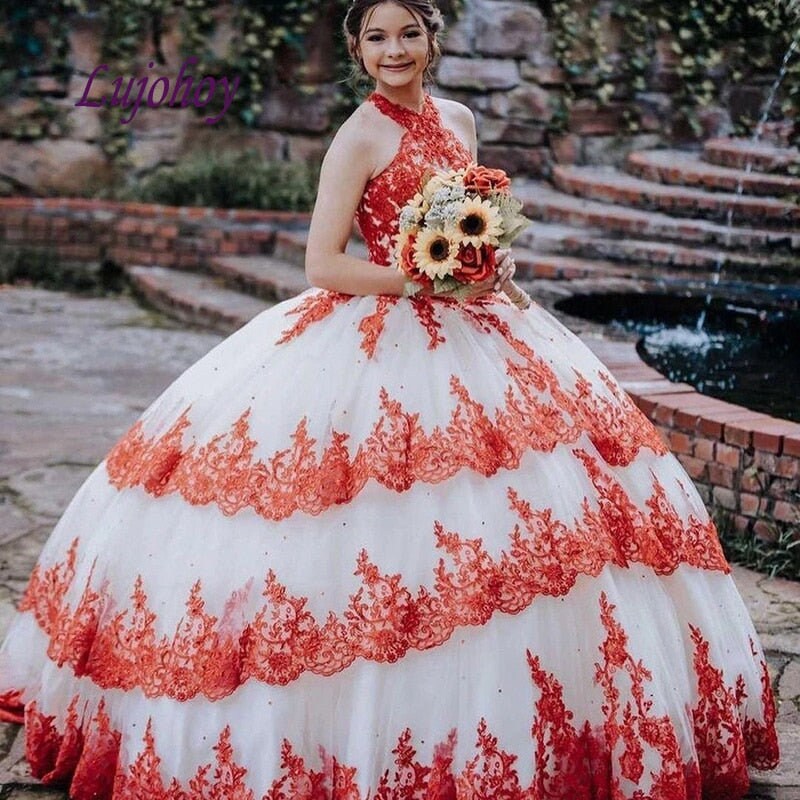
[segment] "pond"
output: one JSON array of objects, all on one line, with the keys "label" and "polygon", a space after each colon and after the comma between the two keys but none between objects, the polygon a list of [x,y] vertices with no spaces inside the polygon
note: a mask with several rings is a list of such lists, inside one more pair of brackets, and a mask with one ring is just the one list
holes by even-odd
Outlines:
[{"label": "pond", "polygon": [[555,307],[568,314],[608,325],[613,329],[641,334],[636,348],[643,360],[672,381],[688,383],[702,393],[770,415],[800,422],[800,311],[795,303],[772,307],[749,302],[743,292],[732,298],[712,298],[708,303],[705,296],[679,295],[652,292],[576,295],[557,303]]}]

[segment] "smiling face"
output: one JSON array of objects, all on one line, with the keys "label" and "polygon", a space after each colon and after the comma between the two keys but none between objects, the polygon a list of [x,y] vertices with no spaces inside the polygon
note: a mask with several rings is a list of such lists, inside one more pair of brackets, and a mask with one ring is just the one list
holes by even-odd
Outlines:
[{"label": "smiling face", "polygon": [[396,90],[408,87],[421,86],[430,55],[431,47],[428,34],[422,20],[402,5],[388,0],[375,6],[364,18],[358,44],[366,72],[375,79],[378,92],[384,87]]}]

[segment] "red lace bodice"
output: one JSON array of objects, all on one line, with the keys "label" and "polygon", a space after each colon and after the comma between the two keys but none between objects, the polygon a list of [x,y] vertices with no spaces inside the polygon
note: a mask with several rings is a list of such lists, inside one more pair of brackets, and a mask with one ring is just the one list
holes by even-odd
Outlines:
[{"label": "red lace bodice", "polygon": [[381,112],[405,128],[398,150],[391,162],[381,173],[369,180],[356,211],[356,223],[368,247],[370,259],[373,263],[390,266],[394,238],[399,231],[398,218],[400,209],[419,189],[423,174],[430,168],[463,168],[473,161],[471,154],[451,130],[443,126],[438,109],[429,94],[425,95],[423,110],[419,113],[391,101],[376,91],[367,97]]}]

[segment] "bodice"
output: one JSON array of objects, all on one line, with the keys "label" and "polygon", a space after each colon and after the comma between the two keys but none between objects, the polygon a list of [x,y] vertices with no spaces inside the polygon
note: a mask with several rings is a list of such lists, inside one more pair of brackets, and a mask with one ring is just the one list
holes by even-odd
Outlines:
[{"label": "bodice", "polygon": [[426,94],[422,112],[417,112],[392,102],[378,92],[373,92],[367,99],[383,113],[405,128],[398,150],[389,165],[376,176],[368,181],[356,211],[356,223],[368,247],[370,260],[375,264],[390,265],[394,239],[399,230],[399,211],[419,189],[424,174],[431,169],[453,168],[457,169],[469,165],[473,160],[470,152],[450,129],[443,126],[438,109],[430,95]]}]

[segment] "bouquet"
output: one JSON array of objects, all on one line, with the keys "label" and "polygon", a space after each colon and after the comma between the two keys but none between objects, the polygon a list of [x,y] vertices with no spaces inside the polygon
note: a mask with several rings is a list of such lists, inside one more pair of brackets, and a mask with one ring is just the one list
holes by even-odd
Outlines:
[{"label": "bouquet", "polygon": [[[510,195],[510,180],[504,171],[474,164],[462,169],[438,171],[429,176],[420,189],[401,210],[394,254],[396,267],[407,276],[406,295],[410,296],[428,287],[435,293],[463,299],[469,294],[471,285],[485,281],[494,275],[496,268],[495,252],[498,247],[508,247],[530,221],[520,213],[522,203]],[[530,304],[530,297],[509,280],[505,291],[515,304],[523,309]]]}]

